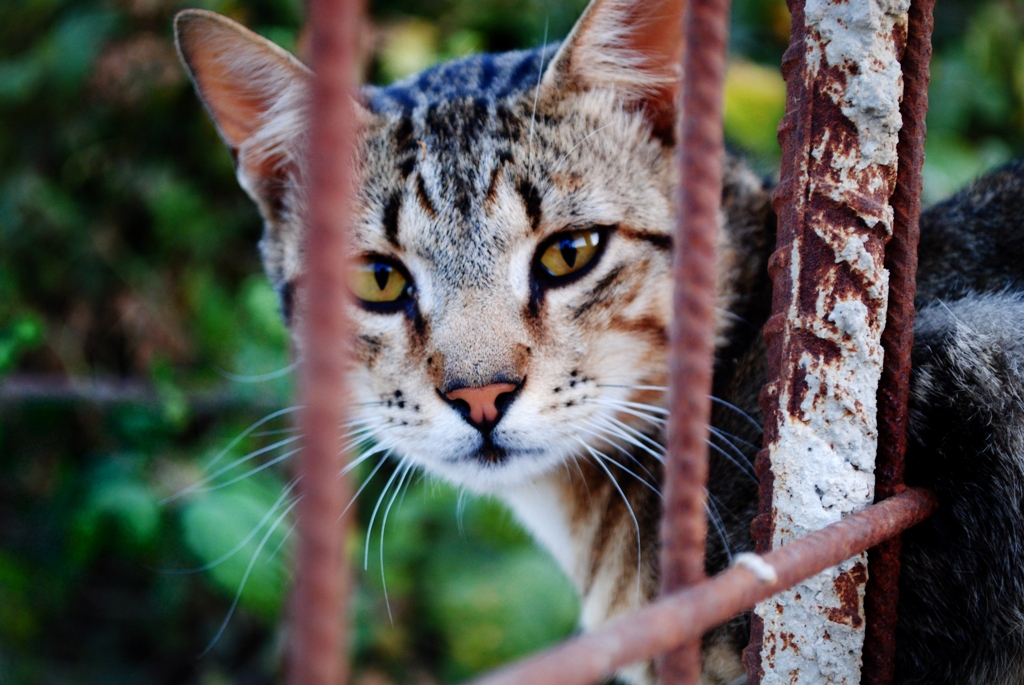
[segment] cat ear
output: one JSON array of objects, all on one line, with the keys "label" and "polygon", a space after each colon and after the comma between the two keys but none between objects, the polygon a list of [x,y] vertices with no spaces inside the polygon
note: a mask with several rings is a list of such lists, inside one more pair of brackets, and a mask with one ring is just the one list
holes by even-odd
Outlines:
[{"label": "cat ear", "polygon": [[307,108],[312,86],[312,72],[291,54],[228,18],[206,10],[184,10],[177,15],[174,22],[176,43],[180,55],[203,103],[238,163],[240,179],[250,194],[262,195],[267,180],[280,179],[285,169],[296,165],[302,153]]},{"label": "cat ear", "polygon": [[686,0],[593,0],[563,43],[543,78],[542,89],[556,90],[610,88],[616,90],[629,102],[642,109],[649,118],[656,133],[671,136],[678,104],[684,47],[683,28]]}]

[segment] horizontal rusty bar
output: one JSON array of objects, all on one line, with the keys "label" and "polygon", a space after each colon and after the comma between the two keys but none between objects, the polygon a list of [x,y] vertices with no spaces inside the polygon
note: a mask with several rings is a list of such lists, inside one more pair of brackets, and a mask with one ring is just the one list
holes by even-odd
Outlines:
[{"label": "horizontal rusty bar", "polygon": [[663,598],[592,633],[581,636],[477,680],[472,685],[585,685],[601,682],[623,666],[653,658],[684,643],[699,639],[706,631],[794,584],[833,566],[926,519],[939,506],[936,496],[926,489],[912,488],[762,556],[750,555],[741,558],[745,561],[704,582]]}]

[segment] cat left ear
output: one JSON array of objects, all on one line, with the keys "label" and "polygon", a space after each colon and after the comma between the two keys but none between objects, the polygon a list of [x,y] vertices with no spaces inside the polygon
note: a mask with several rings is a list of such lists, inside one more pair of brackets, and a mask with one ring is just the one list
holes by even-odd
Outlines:
[{"label": "cat left ear", "polygon": [[563,43],[543,78],[541,89],[550,90],[609,88],[619,92],[628,102],[643,110],[657,135],[672,137],[680,91],[684,45],[683,28],[686,0],[592,0],[573,30]]},{"label": "cat left ear", "polygon": [[176,45],[199,97],[235,159],[239,184],[256,203],[265,219],[280,219],[287,204],[288,193],[301,173],[309,104],[313,80],[312,72],[296,58],[268,40],[225,17],[210,11],[192,9],[179,12],[174,21]]},{"label": "cat left ear", "polygon": [[201,99],[223,138],[236,157],[242,173],[258,177],[272,173],[274,168],[293,162],[300,149],[303,124],[312,81],[312,73],[299,60],[274,44],[224,16],[206,10],[184,10],[175,17],[174,27],[177,48]]}]

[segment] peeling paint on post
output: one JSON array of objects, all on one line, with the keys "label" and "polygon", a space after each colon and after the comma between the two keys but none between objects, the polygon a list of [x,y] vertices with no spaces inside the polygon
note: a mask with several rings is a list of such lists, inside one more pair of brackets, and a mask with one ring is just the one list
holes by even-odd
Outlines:
[{"label": "peeling paint on post", "polygon": [[[769,348],[769,382],[761,396],[766,418],[765,447],[757,461],[762,480],[761,507],[753,528],[760,552],[774,548],[828,525],[873,503],[876,442],[876,396],[883,356],[880,340],[886,312],[889,276],[884,267],[884,247],[892,232],[893,212],[889,200],[895,186],[902,83],[899,61],[905,45],[909,0],[790,0],[794,31],[782,68],[787,81],[787,114],[779,128],[783,152],[783,178],[774,198],[779,220],[778,248],[769,265],[774,284],[773,314],[764,331]],[[866,557],[863,553],[756,606],[752,644],[745,657],[750,681],[766,684],[859,683],[864,632],[863,597],[867,578]]]}]

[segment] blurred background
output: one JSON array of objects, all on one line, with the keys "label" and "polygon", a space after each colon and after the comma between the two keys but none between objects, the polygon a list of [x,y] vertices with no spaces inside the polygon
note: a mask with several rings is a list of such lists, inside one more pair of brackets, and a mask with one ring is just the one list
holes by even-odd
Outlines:
[{"label": "blurred background", "polygon": [[[0,684],[253,684],[274,682],[281,673],[285,636],[282,625],[289,576],[291,480],[288,458],[294,447],[289,341],[256,255],[260,219],[236,185],[231,162],[177,62],[169,32],[175,10],[195,5],[222,12],[303,56],[302,0],[1,0],[0,5]],[[351,552],[361,567],[355,601],[355,660],[359,685],[451,683],[562,638],[574,630],[578,605],[566,580],[496,503],[464,497],[442,484],[413,477],[391,509],[393,465],[385,462],[356,501],[361,528]],[[1024,152],[1024,3],[1012,0],[938,0],[926,172],[926,202],[939,200],[981,172]],[[369,81],[383,84],[453,56],[537,45],[566,35],[585,0],[373,0]],[[778,155],[774,131],[785,101],[778,66],[788,33],[788,13],[782,0],[735,0],[726,110],[727,134],[765,176],[773,174]],[[391,508],[382,547],[384,509]]]}]

